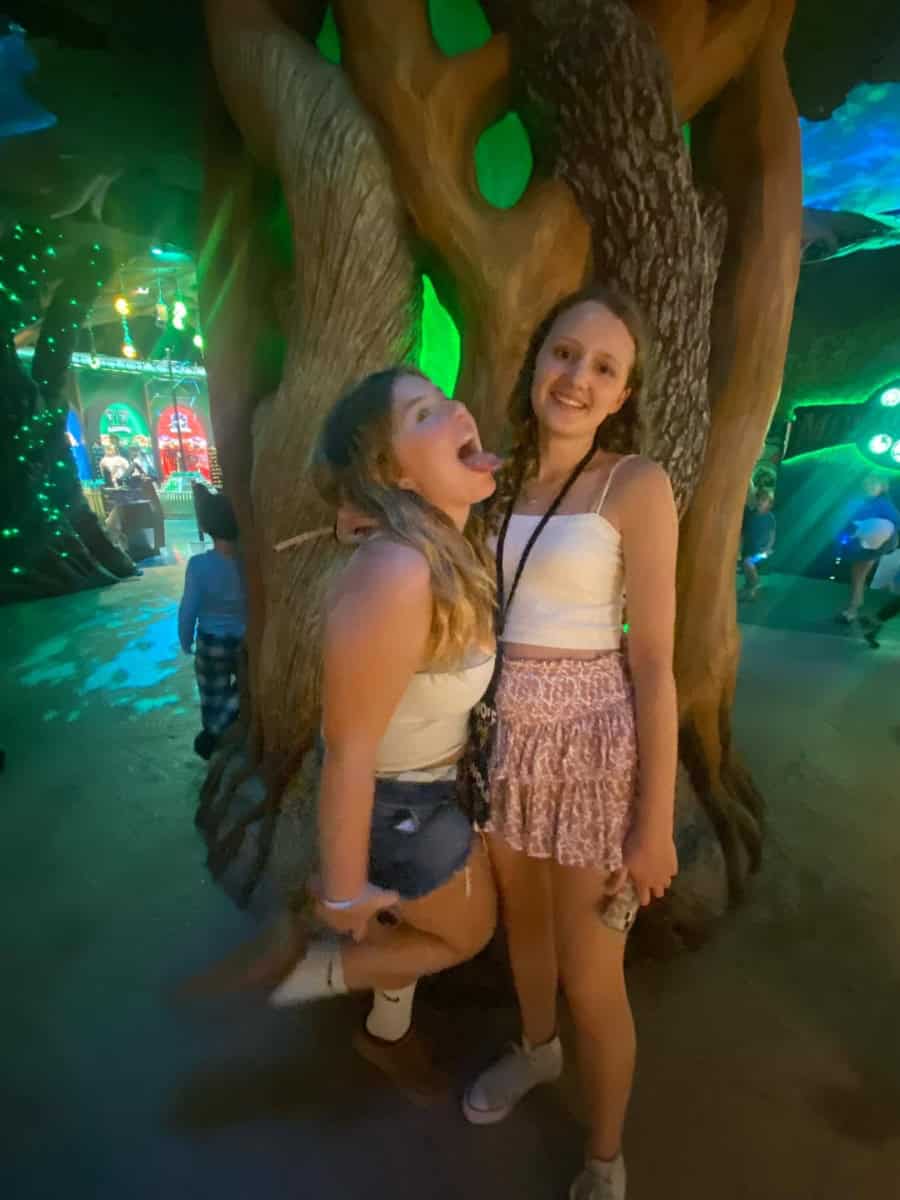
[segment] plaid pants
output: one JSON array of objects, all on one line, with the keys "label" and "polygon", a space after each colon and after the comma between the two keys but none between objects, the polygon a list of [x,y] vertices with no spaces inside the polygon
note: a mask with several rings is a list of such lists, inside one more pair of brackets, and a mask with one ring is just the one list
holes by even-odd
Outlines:
[{"label": "plaid pants", "polygon": [[239,710],[238,671],[239,657],[243,641],[240,637],[215,635],[199,632],[196,637],[195,660],[195,670],[200,698],[203,729],[217,737],[236,719]]}]

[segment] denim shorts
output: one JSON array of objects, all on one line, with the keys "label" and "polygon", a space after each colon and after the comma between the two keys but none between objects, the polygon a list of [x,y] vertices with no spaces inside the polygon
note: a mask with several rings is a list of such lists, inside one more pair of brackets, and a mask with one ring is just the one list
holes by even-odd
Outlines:
[{"label": "denim shorts", "polygon": [[459,805],[455,779],[432,782],[411,782],[378,777],[376,781],[370,840],[369,879],[375,885],[397,892],[403,900],[419,899],[441,887],[466,865],[470,854],[473,832],[470,822]]}]

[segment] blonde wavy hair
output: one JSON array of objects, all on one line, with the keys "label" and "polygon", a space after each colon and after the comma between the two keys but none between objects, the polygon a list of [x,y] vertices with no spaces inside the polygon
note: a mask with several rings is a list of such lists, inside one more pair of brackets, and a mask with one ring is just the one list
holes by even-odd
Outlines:
[{"label": "blonde wavy hair", "polygon": [[537,359],[558,318],[581,304],[594,303],[605,307],[626,326],[635,344],[635,358],[627,382],[631,392],[622,409],[608,417],[599,427],[593,447],[623,454],[639,453],[643,437],[642,400],[652,374],[652,346],[645,319],[636,301],[611,286],[591,284],[559,301],[546,315],[533,334],[508,405],[508,415],[511,438],[511,451],[497,477],[497,488],[492,498],[487,502],[485,516],[488,528],[495,528],[525,482],[537,474],[539,463],[538,423],[532,406],[532,392]]},{"label": "blonde wavy hair", "polygon": [[426,652],[429,665],[442,668],[458,667],[472,646],[489,646],[493,642],[495,591],[494,569],[481,536],[460,533],[449,517],[415,492],[397,486],[398,469],[393,452],[393,403],[395,382],[406,376],[428,378],[414,367],[403,365],[370,375],[341,397],[325,420],[313,452],[312,467],[314,484],[325,501],[336,508],[347,503],[375,520],[385,535],[420,552],[430,567],[433,602],[431,625]]}]

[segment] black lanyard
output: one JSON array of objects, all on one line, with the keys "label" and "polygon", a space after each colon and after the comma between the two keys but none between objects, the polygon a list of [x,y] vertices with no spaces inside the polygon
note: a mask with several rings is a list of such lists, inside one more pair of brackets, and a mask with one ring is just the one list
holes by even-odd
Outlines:
[{"label": "black lanyard", "polygon": [[513,496],[504,517],[498,537],[496,556],[497,590],[495,625],[499,648],[499,638],[503,631],[506,619],[520,580],[528,556],[539,536],[570,490],[596,453],[597,447],[595,443],[589,451],[575,467],[548,510],[543,516],[526,544],[518,563],[508,598],[505,599],[503,568],[504,547],[510,520],[524,481],[524,475],[518,479]]}]

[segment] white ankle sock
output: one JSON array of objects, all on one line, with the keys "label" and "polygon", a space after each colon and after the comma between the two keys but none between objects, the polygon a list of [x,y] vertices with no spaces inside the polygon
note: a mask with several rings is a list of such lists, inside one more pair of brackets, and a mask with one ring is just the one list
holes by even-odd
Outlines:
[{"label": "white ankle sock", "polygon": [[285,1007],[325,997],[346,994],[348,990],[344,981],[340,943],[331,938],[310,942],[306,954],[270,995],[268,1003],[274,1007]]},{"label": "white ankle sock", "polygon": [[367,1032],[374,1037],[384,1041],[393,1042],[399,1041],[408,1031],[412,1022],[412,1013],[416,982],[403,988],[376,990],[373,994],[373,1004],[365,1024]]}]

